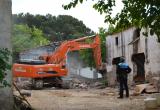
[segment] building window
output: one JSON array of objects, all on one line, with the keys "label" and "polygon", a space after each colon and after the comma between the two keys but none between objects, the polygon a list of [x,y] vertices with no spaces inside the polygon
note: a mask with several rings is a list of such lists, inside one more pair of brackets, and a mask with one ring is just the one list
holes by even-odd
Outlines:
[{"label": "building window", "polygon": [[115,41],[116,46],[118,46],[118,36],[117,38],[116,36]]}]

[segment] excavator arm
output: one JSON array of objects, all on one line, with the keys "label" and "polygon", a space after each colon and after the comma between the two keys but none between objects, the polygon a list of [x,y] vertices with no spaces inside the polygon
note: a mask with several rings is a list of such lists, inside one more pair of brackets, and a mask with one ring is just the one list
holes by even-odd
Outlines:
[{"label": "excavator arm", "polygon": [[[96,69],[101,69],[102,65],[101,51],[100,44],[100,39],[98,35],[93,35],[95,36],[84,37],[77,39],[63,42],[57,50],[56,48],[56,50],[53,54],[46,56],[42,56],[43,58],[41,59],[45,59],[48,64],[60,64],[61,66],[65,64],[66,58],[67,53],[71,51],[81,50],[84,49],[89,49],[87,48],[93,49],[94,60],[95,60],[96,65]],[[88,39],[91,39],[92,41],[91,43],[87,43],[84,41]]]}]

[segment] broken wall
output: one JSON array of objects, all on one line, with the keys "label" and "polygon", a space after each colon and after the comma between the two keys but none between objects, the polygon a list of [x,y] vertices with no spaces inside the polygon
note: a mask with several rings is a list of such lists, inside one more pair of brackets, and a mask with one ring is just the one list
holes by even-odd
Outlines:
[{"label": "broken wall", "polygon": [[35,60],[39,59],[39,56],[44,55],[50,54],[55,50],[56,46],[53,44],[49,44],[51,45],[41,46],[36,48],[30,49],[20,53],[20,59],[35,59]]}]

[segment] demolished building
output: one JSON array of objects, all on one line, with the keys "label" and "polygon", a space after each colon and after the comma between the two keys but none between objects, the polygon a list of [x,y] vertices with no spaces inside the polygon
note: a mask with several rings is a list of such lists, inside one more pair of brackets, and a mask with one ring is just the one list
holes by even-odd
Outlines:
[{"label": "demolished building", "polygon": [[[100,73],[99,75],[95,70],[96,69],[92,69],[86,65],[84,61],[82,60],[78,51],[73,51],[75,52],[71,52],[67,53],[67,60],[66,64],[67,62],[68,72],[69,74],[67,76],[68,78],[72,77],[76,77],[74,76],[77,75],[88,78],[95,79],[102,77]],[[27,50],[26,50],[22,52],[20,52],[19,59],[22,60],[39,60],[39,56],[44,55],[49,55],[53,53],[60,44],[58,43],[53,43],[46,45],[37,47]]]},{"label": "demolished building", "polygon": [[[129,84],[133,84],[135,82],[144,82],[153,80],[153,77],[159,77],[160,71],[160,43],[158,43],[157,37],[154,33],[154,35],[151,35],[148,28],[146,29],[140,29],[133,27],[127,29],[122,32],[116,33],[111,35],[107,35],[106,39],[107,55],[107,63],[108,79],[108,83],[111,85],[115,85],[117,81],[116,80],[116,65],[120,57],[123,56],[125,57],[126,61],[129,65],[131,67],[132,71],[129,75]],[[145,36],[146,32],[148,32],[148,36]]]}]

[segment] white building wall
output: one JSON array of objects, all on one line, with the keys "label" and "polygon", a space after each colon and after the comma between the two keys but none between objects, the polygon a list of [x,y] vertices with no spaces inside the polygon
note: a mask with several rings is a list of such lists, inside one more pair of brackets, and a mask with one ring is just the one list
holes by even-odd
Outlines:
[{"label": "white building wall", "polygon": [[[115,79],[116,81],[116,66],[111,64],[111,63],[113,59],[114,58],[118,57],[125,56],[126,61],[133,70],[133,65],[133,64],[131,60],[131,59],[133,52],[133,45],[128,45],[132,40],[133,42],[133,32],[134,32],[136,28],[132,27],[134,28],[129,28],[129,29],[119,33],[112,35],[107,36],[106,39],[107,51],[108,49],[107,53],[108,59],[107,57],[108,62],[107,66],[108,78],[110,85],[114,85],[116,83]],[[133,78],[133,71],[129,74],[129,81],[132,82]],[[116,37],[118,37],[118,45],[116,45]],[[123,47],[123,51],[122,53],[122,49]]]},{"label": "white building wall", "polygon": [[[132,60],[133,50],[133,44],[128,45],[129,43],[133,41],[133,34],[136,29],[136,28],[132,27],[134,28],[130,28],[122,32],[111,35],[109,35],[106,37],[107,55],[107,71],[109,75],[109,79],[109,80],[113,80],[116,78],[110,78],[111,77],[115,77],[115,66],[111,64],[113,59],[114,58],[122,56],[122,47],[123,47],[125,52],[124,52],[126,60],[129,65],[132,69],[133,70],[133,64]],[[144,53],[145,55],[145,66],[144,64],[145,70],[145,74],[146,76],[151,73],[152,74],[156,74],[154,75],[160,74],[160,43],[157,42],[157,36],[155,35],[151,36],[148,28],[147,32],[148,30],[148,37],[145,37],[143,33],[143,32],[147,31],[145,29],[141,29],[140,35],[140,39],[138,41],[138,48],[137,53]],[[133,74],[133,71],[129,74],[129,78],[130,84],[133,80],[133,78],[135,74]],[[118,46],[116,46],[116,42],[115,38],[118,37]],[[111,81],[111,83],[116,83],[112,81]],[[122,39],[123,41],[123,46],[122,43]]]},{"label": "white building wall", "polygon": [[[145,48],[145,46],[148,48],[148,58],[146,57],[145,67],[145,71],[146,75],[150,74],[150,72],[153,76],[154,75],[160,74],[160,43],[157,42],[157,37],[154,33],[154,35],[150,35],[149,29],[147,30],[148,32],[148,37],[144,36],[143,33],[144,31],[145,33],[146,29],[142,29],[141,34],[141,48],[142,46],[141,50],[138,51],[144,51],[146,56],[146,53],[147,55]],[[147,45],[145,45],[145,40],[146,38],[147,40]]]}]

